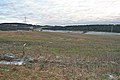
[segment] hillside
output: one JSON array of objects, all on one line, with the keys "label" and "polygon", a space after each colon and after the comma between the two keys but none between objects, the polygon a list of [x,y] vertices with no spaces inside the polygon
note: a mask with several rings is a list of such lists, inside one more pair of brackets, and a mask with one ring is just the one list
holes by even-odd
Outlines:
[{"label": "hillside", "polygon": [[87,25],[76,25],[62,26],[56,26],[46,25],[42,26],[40,25],[36,25],[21,23],[1,23],[0,26],[0,30],[4,31],[15,30],[33,30],[37,29],[50,30],[63,30],[78,31],[86,31],[84,32],[91,31],[106,32],[115,32],[120,33],[120,24],[101,24]]},{"label": "hillside", "polygon": [[13,30],[32,30],[34,27],[35,26],[31,24],[19,23],[1,23],[0,26],[0,30],[6,31]]}]

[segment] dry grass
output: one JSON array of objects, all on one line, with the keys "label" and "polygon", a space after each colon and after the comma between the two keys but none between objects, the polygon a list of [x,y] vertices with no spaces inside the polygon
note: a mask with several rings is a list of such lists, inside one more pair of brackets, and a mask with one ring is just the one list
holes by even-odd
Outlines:
[{"label": "dry grass", "polygon": [[119,80],[120,78],[120,36],[106,35],[89,35],[73,33],[60,33],[44,32],[20,31],[0,32],[0,33],[0,53],[2,54],[11,52],[18,55],[19,56],[21,56],[23,52],[23,44],[26,43],[27,45],[25,48],[25,53],[28,54],[38,61],[37,63],[28,64],[21,66],[16,66],[12,65],[10,66],[4,65],[0,65],[0,80],[109,80],[110,76],[109,78],[108,74],[114,76],[114,79]]}]

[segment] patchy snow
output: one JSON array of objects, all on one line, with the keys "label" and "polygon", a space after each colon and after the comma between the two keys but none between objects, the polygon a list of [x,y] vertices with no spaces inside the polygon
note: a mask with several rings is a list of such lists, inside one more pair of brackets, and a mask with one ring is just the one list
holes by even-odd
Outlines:
[{"label": "patchy snow", "polygon": [[6,61],[0,61],[0,64],[11,65],[23,65],[24,63],[24,61],[10,61],[12,62]]}]

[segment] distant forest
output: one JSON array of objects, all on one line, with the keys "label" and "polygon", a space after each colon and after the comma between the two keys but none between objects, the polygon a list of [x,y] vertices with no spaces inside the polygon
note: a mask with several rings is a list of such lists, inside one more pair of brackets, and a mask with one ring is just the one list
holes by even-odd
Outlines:
[{"label": "distant forest", "polygon": [[22,23],[1,23],[0,26],[0,30],[4,31],[15,30],[34,30],[38,29],[47,30],[63,30],[78,31],[85,31],[83,32],[92,31],[107,32],[115,32],[120,33],[120,24],[114,24],[116,25],[112,24],[103,24],[89,25],[76,25],[62,26],[53,26],[47,25],[43,26],[39,25],[35,25]]},{"label": "distant forest", "polygon": [[120,25],[118,24],[114,25],[114,24],[105,25],[107,24],[103,25],[78,25],[64,26],[53,26],[49,27],[49,25],[47,28],[43,28],[43,29],[50,30],[65,30],[78,31],[83,31],[87,32],[88,31],[92,31],[105,32],[115,32],[120,33]]}]

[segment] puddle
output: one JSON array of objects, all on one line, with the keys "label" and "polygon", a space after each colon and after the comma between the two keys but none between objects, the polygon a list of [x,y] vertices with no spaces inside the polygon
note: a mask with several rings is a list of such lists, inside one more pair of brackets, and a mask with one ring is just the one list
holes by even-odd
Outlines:
[{"label": "puddle", "polygon": [[101,75],[103,76],[104,80],[118,80],[116,77],[116,75],[111,73],[109,73]]},{"label": "puddle", "polygon": [[12,62],[8,61],[0,61],[0,64],[5,65],[22,65],[26,63],[23,61],[10,61]]},{"label": "puddle", "polygon": [[9,53],[1,55],[0,56],[0,64],[3,65],[22,65],[28,62],[33,62],[35,60],[33,58],[28,55],[21,58],[18,58],[15,54]]}]

